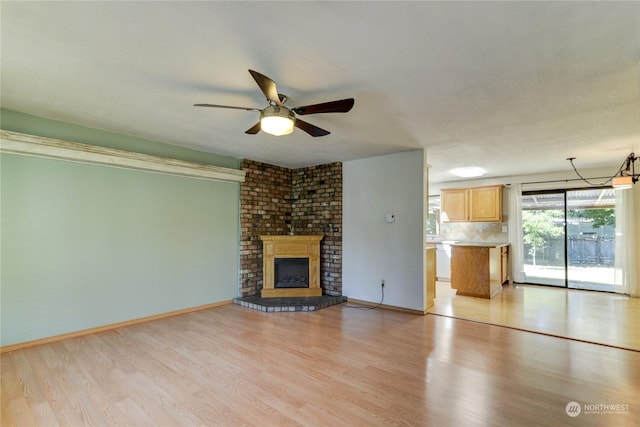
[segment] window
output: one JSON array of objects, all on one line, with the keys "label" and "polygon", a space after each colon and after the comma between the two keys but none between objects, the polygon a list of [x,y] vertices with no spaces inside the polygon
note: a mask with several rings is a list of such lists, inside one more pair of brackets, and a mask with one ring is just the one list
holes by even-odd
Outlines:
[{"label": "window", "polygon": [[428,211],[426,223],[426,231],[427,235],[440,235],[440,195],[436,196],[430,196],[428,202]]}]

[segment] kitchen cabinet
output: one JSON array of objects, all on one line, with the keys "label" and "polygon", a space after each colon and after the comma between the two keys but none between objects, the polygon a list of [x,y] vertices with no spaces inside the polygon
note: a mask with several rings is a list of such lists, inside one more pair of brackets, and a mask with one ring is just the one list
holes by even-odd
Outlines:
[{"label": "kitchen cabinet", "polygon": [[503,185],[488,186],[465,188],[443,189],[441,191],[442,220],[445,222],[502,222],[502,195]]},{"label": "kitchen cabinet", "polygon": [[425,313],[434,307],[434,300],[436,296],[436,249],[432,247],[427,247],[425,250],[425,265],[426,271],[425,278],[426,282],[425,285]]},{"label": "kitchen cabinet", "polygon": [[457,221],[468,221],[468,189],[449,189],[441,191],[441,210],[442,220],[450,222]]},{"label": "kitchen cabinet", "polygon": [[457,290],[457,295],[469,296],[485,298],[491,298],[501,291],[505,273],[503,253],[508,256],[508,249],[505,253],[502,248],[507,248],[509,244],[497,243],[453,243],[452,247],[451,268],[451,288]]},{"label": "kitchen cabinet", "polygon": [[501,276],[502,284],[507,283],[509,282],[508,265],[509,247],[508,245],[506,246],[502,246],[501,249]]}]

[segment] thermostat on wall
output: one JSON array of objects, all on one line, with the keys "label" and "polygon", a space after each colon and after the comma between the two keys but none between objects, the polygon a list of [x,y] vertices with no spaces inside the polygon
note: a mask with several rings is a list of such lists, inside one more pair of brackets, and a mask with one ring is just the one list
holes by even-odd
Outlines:
[{"label": "thermostat on wall", "polygon": [[388,223],[392,223],[395,222],[395,215],[393,214],[387,214],[385,217],[385,221]]}]

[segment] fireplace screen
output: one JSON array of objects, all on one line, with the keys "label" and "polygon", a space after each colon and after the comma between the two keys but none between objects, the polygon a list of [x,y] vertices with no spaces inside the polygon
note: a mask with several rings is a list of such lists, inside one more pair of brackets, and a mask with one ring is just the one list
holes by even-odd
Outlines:
[{"label": "fireplace screen", "polygon": [[274,288],[309,288],[309,258],[274,258]]}]

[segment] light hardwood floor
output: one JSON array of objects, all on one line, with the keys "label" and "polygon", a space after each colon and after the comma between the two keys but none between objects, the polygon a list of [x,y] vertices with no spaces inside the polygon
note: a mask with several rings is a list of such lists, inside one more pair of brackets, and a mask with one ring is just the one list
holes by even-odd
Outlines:
[{"label": "light hardwood floor", "polygon": [[640,351],[640,299],[618,294],[529,285],[504,285],[501,292],[491,299],[478,298],[457,295],[448,282],[436,282],[436,301],[432,313],[452,317],[477,321],[557,336]]},{"label": "light hardwood floor", "polygon": [[[435,315],[422,316],[380,309],[366,311],[339,305],[316,312],[288,313],[264,313],[233,305],[228,305],[2,354],[1,426],[161,425],[358,426],[387,425],[436,426],[636,426],[640,416],[640,353]],[[564,409],[572,401],[580,403],[583,413],[573,418]]]}]

